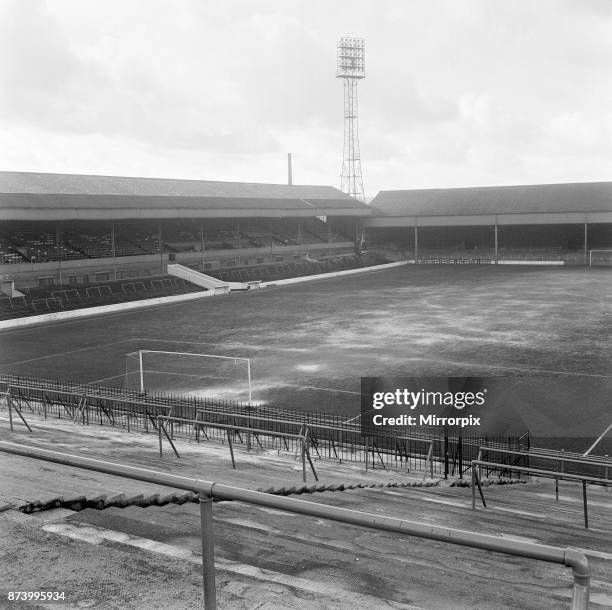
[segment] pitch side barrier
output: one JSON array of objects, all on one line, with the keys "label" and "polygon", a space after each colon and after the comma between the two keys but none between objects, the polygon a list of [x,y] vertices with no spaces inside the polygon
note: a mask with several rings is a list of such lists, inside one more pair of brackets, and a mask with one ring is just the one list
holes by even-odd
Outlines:
[{"label": "pitch side barrier", "polygon": [[[595,456],[589,458],[584,456],[576,457],[559,452],[553,451],[549,452],[545,450],[532,451],[526,452],[499,448],[485,447],[479,447],[478,460],[483,460],[486,454],[491,453],[499,454],[505,456],[516,457],[517,461],[513,464],[509,462],[505,469],[512,471],[515,466],[527,465],[528,467],[533,466],[532,461],[549,461],[556,464],[556,469],[550,469],[551,472],[566,473],[570,473],[565,465],[585,466],[588,470],[599,469],[603,470],[601,479],[610,480],[610,473],[612,466],[612,459],[607,459]],[[587,473],[574,472],[571,474],[585,474]]]},{"label": "pitch side barrier", "polygon": [[263,507],[330,520],[346,524],[469,547],[558,564],[572,569],[573,581],[572,610],[588,610],[591,572],[589,562],[585,554],[575,549],[557,547],[515,540],[417,522],[264,493],[203,480],[185,477],[114,463],[0,441],[0,451],[25,457],[42,460],[130,479],[199,493],[201,527],[203,602],[206,610],[216,610],[215,560],[214,549],[213,501],[236,501]]},{"label": "pitch side barrier", "polygon": [[294,411],[275,406],[254,406],[244,403],[207,397],[202,398],[188,397],[181,395],[158,393],[150,394],[118,387],[87,383],[78,383],[61,380],[53,380],[41,378],[0,374],[0,383],[15,388],[19,388],[28,393],[33,393],[35,398],[42,391],[62,392],[68,394],[85,394],[105,399],[111,397],[120,398],[127,402],[140,402],[144,404],[167,407],[172,406],[176,411],[187,410],[194,413],[198,407],[208,405],[221,413],[232,413],[236,412],[281,415],[285,418],[300,421],[308,420],[333,424],[343,419],[341,416],[320,412],[304,412]]},{"label": "pitch side barrier", "polygon": [[605,486],[612,486],[612,480],[588,476],[527,467],[511,466],[507,464],[483,461],[475,459],[472,463],[472,509],[476,510],[476,487],[478,489],[484,509],[487,506],[481,484],[479,467],[482,466],[492,470],[513,470],[511,471],[555,479],[557,481],[556,486],[557,498],[558,500],[558,480],[564,480],[578,482],[582,482],[583,500],[584,524],[585,529],[589,528],[588,513],[587,484],[593,484]]}]

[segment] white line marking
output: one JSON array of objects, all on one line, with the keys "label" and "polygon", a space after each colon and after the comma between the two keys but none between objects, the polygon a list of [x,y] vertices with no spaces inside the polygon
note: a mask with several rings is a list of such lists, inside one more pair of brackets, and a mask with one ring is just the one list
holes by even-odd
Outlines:
[{"label": "white line marking", "polygon": [[[86,383],[91,384],[98,384],[104,381],[107,381],[118,378],[125,377],[125,373],[121,373],[116,375],[105,377],[95,380],[86,382]],[[131,374],[138,374],[138,371],[135,371]]]},{"label": "white line marking", "polygon": [[342,393],[361,396],[360,392],[349,391],[331,388],[324,388],[315,386],[303,385],[287,384],[283,384],[283,387],[288,387],[306,389],[311,389],[330,392],[338,393]]},{"label": "white line marking", "polygon": [[85,351],[93,350],[130,341],[129,339],[122,340],[104,344],[100,344],[63,352],[48,354],[46,355],[14,362],[0,364],[1,367],[13,366],[50,358],[61,357]]},{"label": "white line marking", "polygon": [[[612,375],[599,374],[581,373],[530,368],[526,368],[470,362],[460,362],[435,358],[418,357],[412,358],[416,361],[429,361],[439,363],[450,364],[466,368],[472,368],[481,367],[500,370],[508,370],[524,372],[534,372],[583,377],[606,378],[604,379],[612,378]],[[385,346],[386,351],[392,350],[393,346]],[[397,348],[398,352],[403,348]]]}]

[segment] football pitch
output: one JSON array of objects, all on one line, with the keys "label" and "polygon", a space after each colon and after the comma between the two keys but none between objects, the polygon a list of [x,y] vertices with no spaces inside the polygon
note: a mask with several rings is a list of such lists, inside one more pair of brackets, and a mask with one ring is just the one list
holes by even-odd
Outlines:
[{"label": "football pitch", "polygon": [[[1,333],[0,372],[119,386],[137,381],[137,361],[125,355],[140,350],[191,352],[251,359],[253,400],[289,408],[358,415],[360,376],[497,376],[550,375],[562,384],[578,384],[591,394],[609,397],[612,386],[612,271],[605,269],[426,265],[405,267],[355,276],[250,292],[8,331]],[[145,358],[145,383],[148,390],[204,395],[215,393],[230,399],[246,399],[246,371],[240,362],[229,361],[222,371],[209,359],[182,357]],[[587,437],[612,420],[610,406],[606,411],[588,414]],[[545,433],[546,420],[535,416],[526,424]],[[579,420],[580,404],[575,415]]]}]

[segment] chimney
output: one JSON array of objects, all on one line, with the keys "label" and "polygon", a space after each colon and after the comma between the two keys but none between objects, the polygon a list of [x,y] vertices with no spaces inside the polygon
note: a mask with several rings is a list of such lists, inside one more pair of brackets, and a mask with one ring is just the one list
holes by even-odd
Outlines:
[{"label": "chimney", "polygon": [[288,153],[288,185],[293,185],[292,168],[292,160],[291,153]]}]

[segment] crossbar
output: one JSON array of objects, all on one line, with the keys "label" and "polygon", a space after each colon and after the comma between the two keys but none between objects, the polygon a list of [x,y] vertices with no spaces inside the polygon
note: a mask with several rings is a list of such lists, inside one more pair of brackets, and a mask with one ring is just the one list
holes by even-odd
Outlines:
[{"label": "crossbar", "polygon": [[591,571],[588,559],[584,553],[575,549],[557,547],[524,541],[513,540],[480,533],[449,528],[291,498],[220,484],[214,482],[186,477],[32,447],[0,441],[0,451],[8,453],[150,483],[199,493],[202,523],[203,575],[203,588],[205,608],[209,610],[216,608],[214,585],[214,553],[210,551],[214,544],[210,499],[241,502],[377,530],[386,531],[468,547],[475,548],[562,565],[572,569],[573,583],[572,610],[588,610]]},{"label": "crossbar", "polygon": [[144,392],[143,368],[142,357],[143,354],[159,354],[183,356],[189,356],[204,357],[208,358],[239,361],[246,362],[247,366],[248,388],[248,403],[251,404],[252,400],[251,358],[216,355],[196,353],[194,352],[178,352],[158,350],[153,350],[141,349],[136,352],[132,352],[125,355],[130,356],[137,353],[139,359],[140,387],[140,391]]}]

